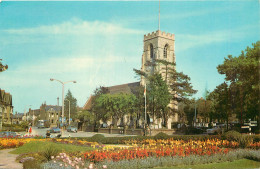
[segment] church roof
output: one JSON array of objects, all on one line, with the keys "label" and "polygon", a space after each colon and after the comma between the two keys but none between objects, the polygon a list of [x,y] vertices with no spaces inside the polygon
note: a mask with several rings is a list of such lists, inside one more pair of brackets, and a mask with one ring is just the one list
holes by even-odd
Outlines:
[{"label": "church roof", "polygon": [[124,93],[131,94],[136,94],[138,91],[138,87],[140,86],[140,82],[132,82],[134,83],[130,83],[118,85],[109,87],[108,88],[110,94]]},{"label": "church roof", "polygon": [[[138,93],[138,89],[140,85],[140,82],[132,82],[134,83],[130,83],[118,85],[107,87],[108,90],[110,94],[124,93],[131,94],[136,94]],[[83,107],[84,110],[89,110],[91,109],[92,101],[93,100],[95,96],[93,96],[91,95],[88,99]]]}]

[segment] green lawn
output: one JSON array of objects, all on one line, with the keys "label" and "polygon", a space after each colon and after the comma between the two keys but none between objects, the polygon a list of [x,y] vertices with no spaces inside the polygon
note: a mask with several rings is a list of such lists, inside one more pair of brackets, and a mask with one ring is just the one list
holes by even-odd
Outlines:
[{"label": "green lawn", "polygon": [[182,166],[170,167],[158,167],[155,169],[251,169],[260,168],[260,162],[255,161],[246,159],[240,159],[242,160],[238,160],[231,162],[213,163],[209,164],[191,165]]},{"label": "green lawn", "polygon": [[69,152],[86,151],[93,150],[93,148],[91,147],[78,146],[69,144],[56,143],[50,142],[38,141],[35,141],[27,143],[20,147],[10,152],[10,153],[15,154],[20,154],[34,152],[41,152],[45,150],[49,147],[52,147],[56,149],[61,152],[62,151]]}]

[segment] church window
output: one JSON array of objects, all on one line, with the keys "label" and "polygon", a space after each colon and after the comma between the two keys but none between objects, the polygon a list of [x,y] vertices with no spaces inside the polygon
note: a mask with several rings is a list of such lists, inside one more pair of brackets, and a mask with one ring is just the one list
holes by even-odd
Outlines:
[{"label": "church window", "polygon": [[166,44],[164,48],[164,58],[167,58],[168,48],[168,44]]},{"label": "church window", "polygon": [[154,53],[153,49],[153,45],[151,43],[150,45],[150,58],[153,58],[153,53]]}]

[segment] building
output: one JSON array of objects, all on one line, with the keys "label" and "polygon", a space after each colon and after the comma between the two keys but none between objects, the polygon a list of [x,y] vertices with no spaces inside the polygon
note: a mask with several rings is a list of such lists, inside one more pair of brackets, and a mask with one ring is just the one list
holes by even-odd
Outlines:
[{"label": "building", "polygon": [[[159,64],[155,67],[153,67],[147,66],[147,62],[154,62],[155,59],[165,60],[171,63],[175,63],[176,58],[175,57],[175,35],[173,34],[162,32],[159,30],[155,31],[157,32],[148,33],[147,35],[144,35],[143,45],[142,64],[141,70],[149,74],[153,73],[154,72],[158,72],[163,75],[161,76],[166,79],[166,74],[164,71],[165,66]],[[169,117],[167,124],[168,124],[167,128],[171,130],[171,124],[175,122],[178,122],[178,116],[177,111],[170,119]],[[162,119],[156,119],[155,117],[151,117],[154,119],[153,124],[154,128],[162,128]],[[178,108],[177,103],[173,101],[171,101],[169,105],[170,108],[177,110]],[[144,86],[146,82],[147,83],[145,78],[141,76],[141,85]],[[175,91],[169,91],[174,95]],[[168,79],[166,81],[168,84]]]},{"label": "building", "polygon": [[12,119],[12,124],[21,124],[21,123],[23,120],[22,121],[24,114],[25,113],[15,113],[17,114],[13,114]]},{"label": "building", "polygon": [[[175,62],[175,41],[174,34],[173,34],[166,33],[159,30],[158,31],[150,33],[146,35],[144,35],[143,46],[143,52],[142,57],[141,70],[146,72],[146,73],[150,74],[156,71],[160,73],[161,73],[164,79],[165,75],[163,71],[163,66],[161,65],[156,66],[151,69],[151,67],[146,66],[147,61],[152,62],[156,59],[166,60],[167,61],[173,63]],[[143,87],[145,83],[149,83],[142,77],[141,76],[141,81],[139,82],[130,83],[112,86],[111,87],[107,87],[109,91],[110,94],[121,93],[129,93],[136,94],[134,93],[138,91],[138,86],[139,88],[141,84]],[[148,111],[148,115],[151,120],[153,124],[152,127],[155,128],[162,128],[162,119],[157,119],[154,117],[150,117]],[[168,119],[168,124],[167,128],[171,130],[171,124],[178,121],[178,117],[177,112],[175,115]],[[88,100],[86,102],[83,108],[83,109],[88,110],[90,110],[92,104],[93,96],[90,96]],[[171,101],[172,102],[168,105],[172,108],[178,109],[175,103]],[[128,123],[125,124],[131,123],[130,117],[125,116],[123,120],[124,120]],[[106,122],[108,123],[112,123],[112,118],[111,121]],[[175,92],[173,91],[169,91],[173,93]]]},{"label": "building", "polygon": [[[59,117],[61,117],[62,106],[54,105],[46,105],[46,103],[45,103],[41,105],[39,111],[38,115],[36,117],[37,120],[47,120],[49,122],[50,126],[51,127],[55,127],[59,125]],[[33,114],[33,111],[31,111],[31,114]],[[38,113],[38,110],[37,111]]]},{"label": "building", "polygon": [[13,96],[9,93],[5,92],[5,90],[1,90],[0,88],[0,128],[2,127],[2,123],[11,124],[11,116],[13,112],[12,97]]}]

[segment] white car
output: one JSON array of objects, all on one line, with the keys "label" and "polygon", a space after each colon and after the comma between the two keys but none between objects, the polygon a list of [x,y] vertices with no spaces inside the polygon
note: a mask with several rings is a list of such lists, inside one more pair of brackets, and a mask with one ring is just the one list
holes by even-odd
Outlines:
[{"label": "white car", "polygon": [[222,129],[220,126],[215,126],[214,128],[208,129],[207,130],[207,134],[217,134],[221,133]]}]

